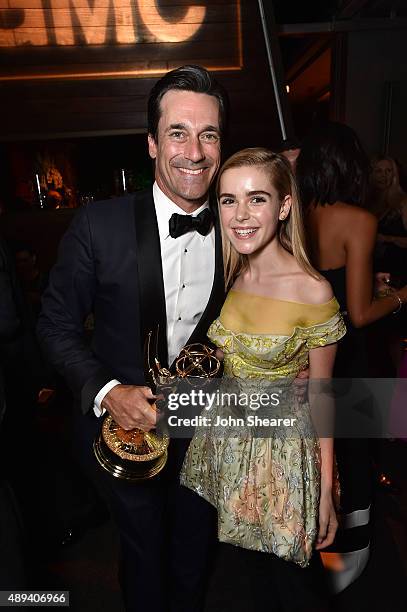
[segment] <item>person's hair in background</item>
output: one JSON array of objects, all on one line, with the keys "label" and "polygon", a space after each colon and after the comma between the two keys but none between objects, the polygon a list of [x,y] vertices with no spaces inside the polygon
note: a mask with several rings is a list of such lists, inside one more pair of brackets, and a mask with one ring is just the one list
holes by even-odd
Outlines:
[{"label": "person's hair in background", "polygon": [[276,152],[282,155],[288,160],[293,171],[295,174],[296,166],[296,161],[301,150],[301,144],[299,140],[293,137],[282,141]]},{"label": "person's hair in background", "polygon": [[369,169],[369,161],[355,132],[349,126],[334,122],[327,122],[312,129],[302,144],[301,153],[297,160],[297,173],[303,206],[333,204],[340,201],[355,205],[363,205],[365,199]]},{"label": "person's hair in background", "polygon": [[[278,235],[281,245],[294,256],[303,269],[312,276],[319,278],[310,262],[304,245],[305,241],[304,230],[301,210],[296,182],[288,160],[283,156],[263,148],[247,148],[232,155],[223,165],[219,171],[216,188],[217,194],[219,194],[220,179],[223,173],[230,169],[251,166],[260,167],[264,172],[269,174],[272,183],[282,201],[286,195],[290,195],[292,199],[290,214],[284,220],[279,222]],[[247,256],[238,253],[226,237],[222,228],[225,269],[225,280],[226,288],[230,287],[236,278],[247,266]]]},{"label": "person's hair in background", "polygon": [[152,135],[157,141],[158,129],[158,125],[161,114],[161,108],[160,104],[163,97],[169,90],[191,91],[197,93],[207,94],[216,98],[219,104],[219,118],[222,137],[224,137],[227,131],[227,123],[229,111],[229,102],[227,93],[224,89],[212,76],[206,69],[200,66],[192,65],[186,65],[167,73],[164,77],[157,81],[156,85],[152,89],[148,101],[148,133]]}]

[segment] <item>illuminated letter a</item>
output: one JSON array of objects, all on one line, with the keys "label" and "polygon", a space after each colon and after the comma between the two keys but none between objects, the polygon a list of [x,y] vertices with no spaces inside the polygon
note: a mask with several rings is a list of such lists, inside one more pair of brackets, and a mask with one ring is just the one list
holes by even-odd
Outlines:
[{"label": "illuminated letter a", "polygon": [[0,24],[5,24],[0,27],[0,47],[28,46],[32,45],[41,46],[46,46],[48,41],[44,18],[42,0],[31,0],[29,4],[30,8],[25,8],[27,5],[27,0],[0,0]]}]

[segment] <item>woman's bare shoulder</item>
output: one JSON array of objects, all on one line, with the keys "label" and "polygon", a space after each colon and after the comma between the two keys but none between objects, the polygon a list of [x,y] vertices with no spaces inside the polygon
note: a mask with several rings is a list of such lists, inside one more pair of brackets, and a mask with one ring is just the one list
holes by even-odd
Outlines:
[{"label": "woman's bare shoulder", "polygon": [[350,239],[355,238],[358,240],[368,239],[369,241],[376,236],[378,222],[376,216],[369,211],[361,207],[347,204],[343,204],[341,208],[341,214],[339,218],[335,219],[336,227],[343,231],[344,238]]},{"label": "woman's bare shoulder", "polygon": [[304,272],[301,276],[301,301],[305,303],[314,304],[323,304],[331,300],[334,296],[330,283],[323,277],[316,278]]},{"label": "woman's bare shoulder", "polygon": [[361,224],[372,225],[377,225],[377,219],[375,215],[371,212],[365,208],[359,206],[343,203],[341,203],[341,216],[345,222],[349,222]]}]

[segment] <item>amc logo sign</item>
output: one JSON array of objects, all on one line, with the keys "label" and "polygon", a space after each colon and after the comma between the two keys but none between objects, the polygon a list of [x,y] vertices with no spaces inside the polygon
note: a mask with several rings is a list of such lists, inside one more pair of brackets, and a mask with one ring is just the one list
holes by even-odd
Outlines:
[{"label": "amc logo sign", "polygon": [[[238,0],[199,0],[195,2],[190,0],[0,0],[0,72],[0,79],[43,78],[83,76],[106,76],[159,74],[182,62],[200,63],[214,69],[238,69],[241,63],[240,4]],[[45,47],[53,51],[52,59],[45,70],[44,53],[34,50]],[[6,67],[7,59],[12,57],[14,68]],[[103,55],[102,47],[109,48],[109,54]],[[37,69],[43,63],[42,70],[35,69],[37,55],[38,60]],[[97,48],[97,55],[91,50]],[[61,70],[56,69],[59,63]]]},{"label": "amc logo sign", "polygon": [[60,45],[76,45],[75,29],[80,29],[84,42],[90,45],[109,43],[109,37],[113,32],[116,44],[128,44],[137,42],[139,38],[138,28],[140,24],[135,22],[133,3],[137,6],[140,21],[159,42],[183,42],[196,35],[204,22],[207,9],[203,6],[186,6],[180,19],[166,20],[160,13],[156,1],[146,0],[76,0],[49,0],[46,10],[41,0],[0,0],[0,46],[45,45],[55,44]]}]

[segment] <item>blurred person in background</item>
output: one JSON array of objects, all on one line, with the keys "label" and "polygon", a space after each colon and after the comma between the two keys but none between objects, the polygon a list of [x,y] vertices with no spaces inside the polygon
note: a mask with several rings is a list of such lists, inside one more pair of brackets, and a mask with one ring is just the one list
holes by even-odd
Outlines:
[{"label": "blurred person in background", "polygon": [[15,339],[18,335],[20,327],[20,321],[15,296],[16,280],[10,256],[4,242],[0,238],[0,447],[1,451],[0,472],[0,590],[24,588],[25,584],[22,543],[23,533],[20,510],[12,488],[8,479],[8,456],[4,451],[3,426],[3,420],[6,410],[6,382],[5,367],[15,344]]},{"label": "blurred person in background", "polygon": [[[58,383],[55,375],[45,363],[35,336],[35,325],[39,310],[41,294],[46,282],[45,275],[38,270],[36,255],[28,245],[7,245],[0,240],[0,420],[1,424],[0,499],[0,584],[0,588],[19,588],[25,575],[33,586],[41,570],[41,561],[54,552],[56,546],[67,543],[82,532],[85,526],[77,524],[86,513],[88,504],[93,503],[91,485],[79,479],[69,452],[69,444],[64,440],[65,424],[69,414],[67,410],[55,411],[56,392],[52,387]],[[59,408],[68,405],[60,385],[61,392],[57,398]],[[34,471],[27,469],[27,456],[35,458]],[[93,519],[101,505],[93,504],[91,509]]]},{"label": "blurred person in background", "polygon": [[[386,270],[391,274],[390,283],[392,287],[398,288],[407,283],[407,196],[400,183],[400,167],[393,158],[383,155],[377,155],[371,161],[371,168],[368,197],[366,204],[378,219],[378,230],[374,265],[376,270]],[[402,339],[407,323],[406,308],[398,319],[387,318],[379,322],[375,327],[375,335],[376,343],[387,348],[388,355],[388,371],[380,375],[394,376],[400,365],[402,357]],[[370,350],[375,351],[374,344]]]},{"label": "blurred person in background", "polygon": [[377,266],[390,272],[398,284],[405,284],[407,280],[407,195],[403,190],[400,184],[399,169],[394,159],[386,156],[377,156],[371,160],[370,191],[367,203],[370,209],[378,217],[377,252]]},{"label": "blurred person in background", "polygon": [[36,323],[41,307],[41,296],[47,284],[48,275],[43,273],[38,267],[37,254],[28,244],[19,244],[14,247],[15,254],[16,270],[18,278],[26,300],[31,309]]}]

